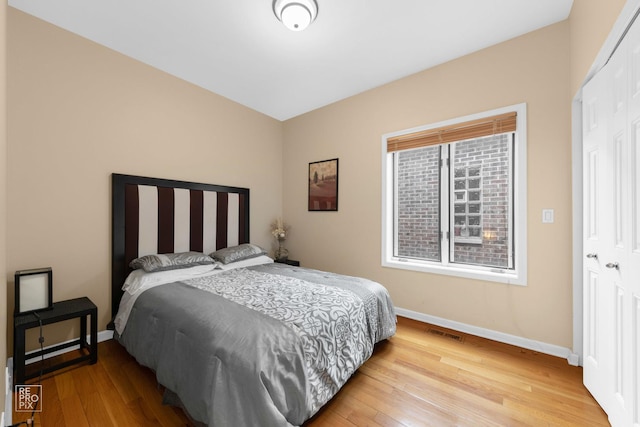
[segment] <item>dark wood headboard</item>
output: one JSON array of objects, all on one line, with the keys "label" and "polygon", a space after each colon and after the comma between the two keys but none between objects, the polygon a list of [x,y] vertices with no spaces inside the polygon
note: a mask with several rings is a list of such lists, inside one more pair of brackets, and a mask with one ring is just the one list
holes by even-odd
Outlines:
[{"label": "dark wood headboard", "polygon": [[121,288],[130,271],[129,264],[136,257],[150,254],[192,251],[208,253],[221,248],[249,242],[249,189],[190,182],[117,174],[112,174],[112,320],[116,315],[123,292]]}]

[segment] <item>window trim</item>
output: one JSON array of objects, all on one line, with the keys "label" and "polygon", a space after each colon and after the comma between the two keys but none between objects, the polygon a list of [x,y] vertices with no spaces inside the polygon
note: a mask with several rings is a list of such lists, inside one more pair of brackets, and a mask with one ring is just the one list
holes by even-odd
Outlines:
[{"label": "window trim", "polygon": [[[381,137],[382,175],[381,265],[384,267],[461,277],[510,284],[526,286],[527,280],[527,150],[526,102],[501,108],[431,124],[385,134]],[[513,209],[516,213],[513,226],[513,242],[515,246],[514,270],[504,270],[496,268],[458,264],[405,259],[393,256],[394,240],[395,236],[393,219],[395,206],[394,201],[393,175],[394,171],[393,155],[387,151],[388,140],[412,133],[428,131],[432,129],[453,126],[460,123],[473,121],[510,112],[517,112],[514,150],[512,167],[517,171],[514,177]],[[441,230],[449,230],[448,218],[442,218],[445,223],[441,223]]]}]

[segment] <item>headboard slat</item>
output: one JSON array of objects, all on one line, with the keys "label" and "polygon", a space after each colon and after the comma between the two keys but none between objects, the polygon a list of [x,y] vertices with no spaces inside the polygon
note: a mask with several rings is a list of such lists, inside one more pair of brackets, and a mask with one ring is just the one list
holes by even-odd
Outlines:
[{"label": "headboard slat", "polygon": [[139,251],[139,209],[139,194],[137,185],[126,185],[126,194],[124,202],[125,216],[124,230],[125,234],[124,238],[125,248],[125,262],[127,266],[132,260],[136,258]]},{"label": "headboard slat", "polygon": [[203,192],[198,190],[189,190],[190,192],[190,250],[198,252],[203,252],[204,231],[203,226],[204,215]]},{"label": "headboard slat", "polygon": [[156,253],[170,253],[174,252],[174,239],[175,235],[174,222],[174,216],[175,202],[173,188],[157,187],[158,197],[158,228],[157,232],[158,238],[158,244]]},{"label": "headboard slat", "polygon": [[226,226],[227,222],[228,208],[228,195],[225,193],[218,193],[217,198],[217,210],[216,245],[216,249],[227,247],[227,231],[228,231]]}]

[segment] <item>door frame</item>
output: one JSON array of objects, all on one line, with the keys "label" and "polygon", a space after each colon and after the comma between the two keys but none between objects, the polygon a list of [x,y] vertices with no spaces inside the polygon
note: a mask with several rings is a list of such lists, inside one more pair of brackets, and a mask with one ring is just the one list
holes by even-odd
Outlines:
[{"label": "door frame", "polygon": [[574,365],[583,366],[583,215],[583,178],[582,155],[582,89],[607,62],[617,47],[619,42],[625,35],[629,27],[640,11],[640,0],[627,0],[627,1],[591,67],[572,101],[572,168],[573,252],[573,353],[568,362]]}]

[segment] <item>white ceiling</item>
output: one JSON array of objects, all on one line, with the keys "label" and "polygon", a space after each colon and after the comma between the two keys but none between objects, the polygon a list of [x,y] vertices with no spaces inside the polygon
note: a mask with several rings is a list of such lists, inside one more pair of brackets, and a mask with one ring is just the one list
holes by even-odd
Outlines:
[{"label": "white ceiling", "polygon": [[565,19],[569,16],[573,0],[318,0],[319,12],[316,21],[303,32],[290,32],[274,17],[271,0],[9,0],[9,5],[277,119],[285,120],[345,98]]}]

